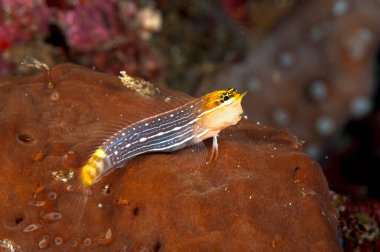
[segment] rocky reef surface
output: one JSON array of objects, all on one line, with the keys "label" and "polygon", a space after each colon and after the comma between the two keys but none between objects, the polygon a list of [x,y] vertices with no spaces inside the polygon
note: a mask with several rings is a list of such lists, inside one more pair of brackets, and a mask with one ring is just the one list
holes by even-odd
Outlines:
[{"label": "rocky reef surface", "polygon": [[[287,132],[272,129],[245,121],[222,132],[219,141],[219,158],[208,165],[202,162],[202,150],[193,152],[186,149],[171,153],[158,153],[140,156],[103,179],[92,188],[82,219],[73,225],[71,216],[65,210],[65,199],[60,197],[65,186],[56,186],[54,191],[42,191],[51,181],[53,175],[61,174],[62,181],[68,171],[77,171],[88,156],[82,144],[92,137],[90,128],[96,124],[113,125],[115,118],[137,118],[143,114],[138,111],[164,106],[161,101],[146,98],[122,85],[117,77],[92,71],[75,65],[63,64],[52,68],[49,74],[21,77],[0,77],[0,136],[2,147],[0,154],[0,217],[0,247],[12,251],[59,251],[63,250],[120,251],[268,251],[273,249],[281,251],[340,251],[337,235],[337,211],[331,204],[327,182],[319,165],[302,151],[302,145]],[[49,200],[41,201],[37,196],[46,192]]]}]

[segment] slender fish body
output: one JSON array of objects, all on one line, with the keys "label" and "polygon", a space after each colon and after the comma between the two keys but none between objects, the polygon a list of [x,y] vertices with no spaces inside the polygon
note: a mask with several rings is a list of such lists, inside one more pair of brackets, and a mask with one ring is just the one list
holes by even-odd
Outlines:
[{"label": "slender fish body", "polygon": [[[122,166],[129,160],[141,154],[152,152],[168,152],[183,148],[195,142],[196,132],[200,127],[196,124],[197,112],[196,108],[200,102],[198,99],[173,110],[147,118],[127,126],[116,133],[102,144],[95,152],[87,165],[82,168],[82,176],[83,182],[89,185],[97,181],[105,174],[107,174],[113,170]],[[90,162],[93,160],[97,162]]]},{"label": "slender fish body", "polygon": [[81,180],[84,185],[89,186],[97,182],[105,175],[122,166],[129,160],[139,155],[150,152],[168,152],[180,149],[190,145],[198,143],[209,137],[214,137],[213,151],[210,159],[217,156],[217,134],[224,128],[235,124],[240,121],[242,112],[241,101],[245,93],[241,94],[233,89],[227,89],[213,92],[189,102],[179,107],[157,115],[149,117],[125,127],[106,140],[93,154],[87,163],[81,170]]}]

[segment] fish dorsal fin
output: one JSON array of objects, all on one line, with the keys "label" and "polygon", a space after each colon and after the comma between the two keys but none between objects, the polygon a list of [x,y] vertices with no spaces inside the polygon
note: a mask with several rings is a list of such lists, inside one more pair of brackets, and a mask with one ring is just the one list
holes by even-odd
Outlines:
[{"label": "fish dorsal fin", "polygon": [[171,109],[171,108],[178,107],[195,100],[196,98],[193,97],[181,91],[169,89],[167,88],[160,88],[157,95],[156,94],[157,99],[162,100],[164,101],[166,106]]},{"label": "fish dorsal fin", "polygon": [[125,72],[121,70],[119,78],[123,86],[124,86],[133,91],[141,96],[146,98],[150,98],[160,103],[159,106],[155,106],[154,109],[160,108],[154,112],[162,112],[166,110],[169,110],[177,106],[180,106],[193,100],[195,98],[180,91],[177,91],[170,89],[162,87],[158,87],[152,83],[143,79],[129,76]]},{"label": "fish dorsal fin", "polygon": [[[86,133],[85,141],[83,141],[74,148],[81,149],[81,152],[87,153],[86,157],[90,157],[97,148],[108,139],[126,127],[141,120],[169,111],[177,108],[196,99],[182,92],[173,90],[166,88],[159,88],[144,80],[128,77],[128,83],[135,81],[135,85],[129,84],[125,86],[130,90],[124,94],[126,99],[128,100],[125,105],[121,104],[118,109],[115,109],[115,113],[111,115],[108,114],[97,118],[97,121],[90,125]],[[130,103],[131,100],[136,101],[136,103]]]}]

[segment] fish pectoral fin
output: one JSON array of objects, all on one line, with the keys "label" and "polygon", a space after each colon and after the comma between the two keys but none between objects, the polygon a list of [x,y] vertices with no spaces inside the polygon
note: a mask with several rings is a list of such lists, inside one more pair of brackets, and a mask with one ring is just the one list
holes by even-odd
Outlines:
[{"label": "fish pectoral fin", "polygon": [[218,135],[217,134],[213,136],[213,141],[211,153],[207,162],[207,164],[210,164],[212,161],[217,159],[218,157],[218,146],[217,137]]}]

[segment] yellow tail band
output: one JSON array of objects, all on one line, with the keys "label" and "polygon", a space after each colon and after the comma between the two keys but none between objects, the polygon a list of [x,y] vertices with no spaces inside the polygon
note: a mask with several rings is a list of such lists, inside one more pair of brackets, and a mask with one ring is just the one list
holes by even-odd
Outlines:
[{"label": "yellow tail band", "polygon": [[96,179],[98,175],[103,169],[102,161],[107,155],[103,149],[99,148],[94,153],[89,160],[86,165],[82,167],[81,172],[81,179],[83,184],[89,186],[93,184]]}]

